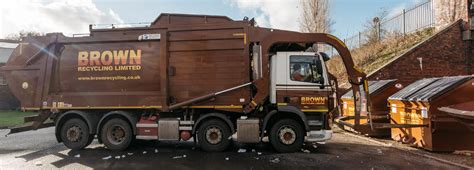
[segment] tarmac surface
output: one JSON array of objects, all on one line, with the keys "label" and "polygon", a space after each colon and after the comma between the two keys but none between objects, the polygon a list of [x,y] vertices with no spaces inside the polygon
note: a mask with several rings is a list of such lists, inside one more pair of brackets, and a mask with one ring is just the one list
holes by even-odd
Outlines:
[{"label": "tarmac surface", "polygon": [[80,151],[71,151],[62,144],[57,142],[54,136],[54,127],[39,130],[20,133],[4,137],[8,130],[0,130],[0,169],[112,169],[136,169],[143,168],[166,169],[299,169],[430,169],[467,169],[455,165],[422,156],[391,147],[384,146],[337,130],[331,140],[325,143],[305,144],[304,149],[298,153],[281,154],[273,150],[269,144],[247,145],[234,144],[232,148],[227,151],[218,153],[207,153],[193,146],[193,142],[180,142],[168,143],[149,141],[136,141],[127,151],[115,152],[105,149],[103,145],[95,141],[85,149]]}]

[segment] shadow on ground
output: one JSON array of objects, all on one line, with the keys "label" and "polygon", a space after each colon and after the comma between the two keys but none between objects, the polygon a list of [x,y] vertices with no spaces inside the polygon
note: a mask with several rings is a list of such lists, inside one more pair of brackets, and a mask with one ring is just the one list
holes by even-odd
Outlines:
[{"label": "shadow on ground", "polygon": [[[124,151],[116,152],[108,150],[99,144],[95,143],[92,146],[80,151],[72,151],[61,145],[27,154],[16,157],[24,159],[28,162],[43,157],[53,155],[61,159],[50,163],[57,168],[61,168],[76,163],[87,167],[103,169],[104,168],[134,169],[155,167],[153,168],[180,169],[291,169],[295,168],[302,169],[352,168],[361,169],[381,168],[385,169],[400,168],[421,168],[423,169],[431,167],[442,168],[450,168],[450,167],[431,160],[424,160],[421,158],[414,159],[412,155],[387,148],[371,145],[344,143],[334,143],[313,145],[311,144],[306,144],[302,152],[285,154],[275,152],[268,144],[248,145],[236,145],[227,151],[218,153],[207,153],[199,149],[194,147],[192,142],[168,143],[163,142],[159,143],[152,141],[136,141],[128,150]],[[244,153],[239,152],[240,149],[246,149]]]}]

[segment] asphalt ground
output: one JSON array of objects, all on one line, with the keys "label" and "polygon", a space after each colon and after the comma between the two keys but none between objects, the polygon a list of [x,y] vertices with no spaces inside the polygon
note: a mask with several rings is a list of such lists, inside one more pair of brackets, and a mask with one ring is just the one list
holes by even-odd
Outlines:
[{"label": "asphalt ground", "polygon": [[54,128],[47,128],[34,131],[24,132],[4,137],[8,130],[0,130],[0,169],[136,169],[140,168],[169,169],[303,169],[467,169],[460,166],[392,147],[375,142],[340,131],[336,131],[331,140],[325,143],[306,144],[301,152],[284,154],[275,152],[269,144],[244,145],[235,144],[228,151],[217,153],[207,153],[194,146],[192,142],[173,142],[137,141],[126,151],[116,152],[110,151],[96,141],[82,151],[72,151],[56,141],[54,134]]}]

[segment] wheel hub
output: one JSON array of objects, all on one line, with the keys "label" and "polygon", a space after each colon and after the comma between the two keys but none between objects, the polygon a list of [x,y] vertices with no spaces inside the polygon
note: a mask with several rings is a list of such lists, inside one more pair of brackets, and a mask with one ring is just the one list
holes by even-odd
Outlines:
[{"label": "wheel hub", "polygon": [[295,130],[289,127],[284,127],[280,129],[279,133],[279,137],[280,141],[284,144],[289,145],[293,144],[296,140],[296,135]]},{"label": "wheel hub", "polygon": [[73,126],[68,129],[66,135],[67,133],[67,138],[69,141],[76,142],[80,140],[82,135],[82,133],[83,133],[81,128],[77,126]]},{"label": "wheel hub", "polygon": [[221,142],[222,140],[222,131],[219,129],[215,127],[213,127],[209,128],[206,132],[206,140],[211,144],[217,144]]},{"label": "wheel hub", "polygon": [[118,126],[114,126],[113,128],[112,126],[111,136],[113,141],[119,143],[123,141],[125,136],[125,131],[122,127]]}]

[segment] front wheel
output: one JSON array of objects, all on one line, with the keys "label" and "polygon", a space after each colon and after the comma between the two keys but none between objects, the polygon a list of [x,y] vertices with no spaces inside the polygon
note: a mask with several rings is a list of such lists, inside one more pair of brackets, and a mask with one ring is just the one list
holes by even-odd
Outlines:
[{"label": "front wheel", "polygon": [[91,136],[89,132],[89,128],[86,123],[82,120],[77,118],[73,118],[69,120],[68,120],[64,123],[60,129],[60,136],[65,146],[73,150],[79,150],[84,148],[89,145],[91,140]]},{"label": "front wheel", "polygon": [[132,129],[129,124],[129,123],[119,118],[112,118],[105,123],[101,130],[100,136],[102,141],[107,148],[111,150],[123,150],[127,148],[128,148],[132,141],[133,136]]},{"label": "front wheel", "polygon": [[224,122],[220,120],[216,119],[212,119],[202,123],[199,127],[198,132],[198,141],[201,147],[204,151],[211,152],[218,152],[223,151],[229,147],[231,143],[229,139],[228,139],[231,135],[231,131],[229,126]]},{"label": "front wheel", "polygon": [[274,148],[275,149],[279,152],[285,153],[298,151],[302,146],[304,142],[304,131],[301,125],[301,124],[294,120],[290,119],[284,119],[275,123],[272,127],[270,133],[270,142]]}]

